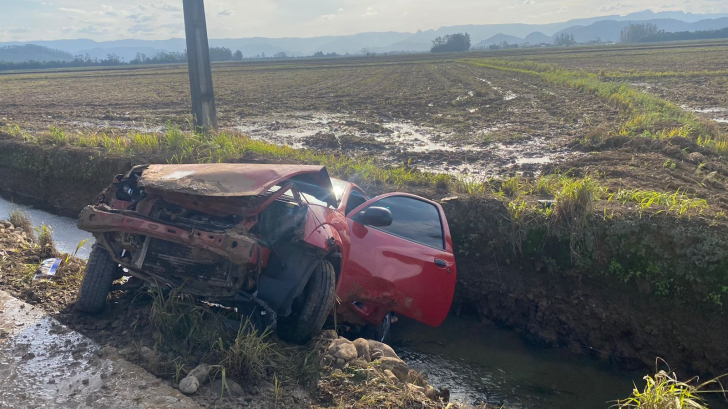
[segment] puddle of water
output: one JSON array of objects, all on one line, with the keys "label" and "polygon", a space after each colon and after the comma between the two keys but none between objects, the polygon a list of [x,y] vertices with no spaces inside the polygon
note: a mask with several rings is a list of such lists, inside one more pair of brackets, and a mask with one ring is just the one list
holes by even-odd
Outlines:
[{"label": "puddle of water", "polygon": [[710,107],[709,108],[695,109],[691,109],[695,112],[698,113],[717,113],[728,112],[728,108],[720,107]]},{"label": "puddle of water", "polygon": [[149,409],[179,408],[198,409],[199,405],[179,393],[139,367],[123,360],[102,359],[96,356],[99,345],[80,334],[65,327],[38,309],[13,298],[4,292],[0,292],[0,326],[8,336],[0,342],[0,407],[31,408],[52,408],[115,407]]},{"label": "puddle of water", "polygon": [[613,404],[608,402],[629,395],[633,387],[632,381],[639,381],[643,374],[621,372],[588,358],[575,355],[565,350],[537,348],[527,345],[517,334],[491,326],[483,326],[474,318],[459,318],[450,316],[440,328],[431,328],[404,318],[392,328],[392,344],[399,355],[409,363],[410,367],[425,373],[433,385],[450,387],[453,398],[473,403],[487,403],[533,409],[550,408],[571,409],[607,409]]},{"label": "puddle of water", "polygon": [[[287,116],[271,117],[248,118],[244,124],[238,125],[235,129],[255,139],[298,148],[304,148],[306,139],[313,137],[320,133],[333,134],[337,136],[345,134],[357,134],[362,132],[346,125],[347,121],[362,122],[359,118],[342,114],[318,114],[291,114]],[[374,133],[367,134],[383,145],[417,153],[439,151],[446,151],[451,152],[459,149],[478,150],[478,146],[454,146],[449,144],[436,142],[439,139],[446,140],[453,135],[429,127],[421,126],[405,121],[392,121],[379,124],[384,128],[390,130],[392,134]]]},{"label": "puddle of water", "polygon": [[7,220],[10,214],[15,210],[20,210],[26,212],[30,217],[32,225],[37,227],[44,223],[52,228],[53,237],[57,250],[63,253],[73,253],[81,241],[86,240],[86,242],[79,250],[77,255],[82,258],[87,258],[95,240],[91,234],[87,232],[79,230],[76,226],[76,220],[70,218],[57,216],[28,206],[12,203],[0,197],[0,220]]},{"label": "puddle of water", "polygon": [[719,123],[728,123],[728,117],[724,117],[725,113],[728,113],[728,107],[718,107],[698,108],[690,107],[686,105],[682,105],[680,106],[683,110],[690,111],[701,114],[705,114],[711,119]]},{"label": "puddle of water", "polygon": [[543,164],[550,163],[551,161],[551,157],[547,156],[542,156],[544,157],[521,158],[516,159],[516,164]]},{"label": "puddle of water", "polygon": [[[445,145],[435,142],[433,137],[439,133],[433,129],[429,129],[404,122],[394,122],[384,124],[383,127],[392,131],[392,135],[384,135],[375,137],[375,140],[385,144],[394,142],[396,146],[413,152],[450,151],[454,151],[458,148],[450,145]],[[472,148],[462,148],[466,150]]]},{"label": "puddle of water", "polygon": [[505,101],[509,101],[515,99],[518,95],[512,91],[508,90],[504,93],[500,87],[493,86],[492,82],[491,82],[486,79],[476,77],[477,80],[487,83],[489,86],[502,95],[503,95],[503,100]]}]

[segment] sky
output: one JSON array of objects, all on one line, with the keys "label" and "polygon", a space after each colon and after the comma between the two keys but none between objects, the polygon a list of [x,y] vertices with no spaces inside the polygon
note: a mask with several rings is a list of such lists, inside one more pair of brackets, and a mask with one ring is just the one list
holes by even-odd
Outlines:
[{"label": "sky", "polygon": [[[309,37],[327,35],[345,35],[363,32],[386,31],[399,31],[412,32],[446,26],[468,24],[521,23],[537,24],[566,21],[570,19],[628,13],[650,9],[656,12],[680,10],[693,13],[728,13],[728,0],[557,0],[293,0],[205,0],[209,38],[276,37]],[[86,38],[102,41],[132,38],[139,39],[166,39],[184,36],[182,0],[125,1],[67,0],[0,0],[0,41],[29,41]]]}]

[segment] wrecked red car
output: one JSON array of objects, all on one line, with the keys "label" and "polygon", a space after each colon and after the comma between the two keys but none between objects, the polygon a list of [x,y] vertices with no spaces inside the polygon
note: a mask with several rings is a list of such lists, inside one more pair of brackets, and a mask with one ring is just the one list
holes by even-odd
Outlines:
[{"label": "wrecked red car", "polygon": [[180,287],[201,300],[254,312],[267,318],[282,339],[297,343],[305,343],[322,328],[329,314],[335,314],[339,322],[372,331],[371,337],[382,339],[387,333],[394,314],[400,314],[432,326],[441,324],[450,310],[456,279],[456,267],[451,238],[443,209],[437,203],[407,193],[390,193],[371,199],[355,184],[331,178],[323,166],[250,164],[197,164],[189,165],[150,165],[134,167],[127,174],[117,176],[112,184],[80,213],[78,227],[93,233],[97,241],[90,256],[76,305],[78,310],[95,314],[103,309],[113,281],[130,275],[156,287]]}]

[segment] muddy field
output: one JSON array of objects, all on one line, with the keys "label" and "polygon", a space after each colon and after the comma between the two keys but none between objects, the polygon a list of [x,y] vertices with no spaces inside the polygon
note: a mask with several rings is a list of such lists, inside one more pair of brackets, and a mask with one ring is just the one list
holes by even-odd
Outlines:
[{"label": "muddy field", "polygon": [[[619,122],[620,112],[598,98],[566,88],[556,88],[530,76],[476,67],[454,61],[393,62],[388,60],[365,64],[356,61],[338,60],[320,66],[283,64],[275,65],[223,65],[215,67],[215,82],[221,127],[236,130],[255,138],[282,144],[360,156],[375,155],[389,163],[409,163],[426,170],[487,176],[511,174],[517,171],[537,172],[541,165],[570,154],[568,143],[604,125]],[[43,131],[52,126],[70,131],[114,133],[162,131],[167,120],[184,128],[189,125],[187,72],[181,68],[147,69],[0,76],[3,92],[0,98],[0,122],[17,124],[34,131]]]},{"label": "muddy field", "polygon": [[570,52],[529,53],[522,55],[512,52],[509,58],[554,64],[573,70],[584,70],[604,76],[606,80],[623,81],[646,92],[656,95],[678,105],[687,111],[694,112],[707,119],[715,121],[728,131],[728,69],[725,62],[728,58],[728,43],[724,39],[706,42],[687,42],[671,44],[647,44],[636,46],[615,46],[584,49],[575,49]]}]

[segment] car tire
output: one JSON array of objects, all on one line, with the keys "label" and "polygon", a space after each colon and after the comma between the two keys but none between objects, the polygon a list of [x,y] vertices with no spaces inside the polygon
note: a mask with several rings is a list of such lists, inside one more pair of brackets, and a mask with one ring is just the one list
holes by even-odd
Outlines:
[{"label": "car tire", "polygon": [[365,337],[369,339],[375,340],[380,342],[385,343],[390,333],[392,321],[393,314],[389,311],[385,316],[382,321],[379,325],[367,325],[365,328]]},{"label": "car tire", "polygon": [[291,314],[287,317],[282,317],[278,319],[276,331],[279,338],[285,341],[297,344],[305,344],[315,335],[320,332],[333,306],[335,297],[335,273],[333,265],[325,260],[317,260],[313,271],[302,293],[294,301]]},{"label": "car tire", "polygon": [[117,265],[112,259],[108,251],[102,247],[97,245],[92,248],[87,264],[84,277],[76,300],[75,307],[77,311],[93,314],[101,312],[104,309],[111,286],[117,274]]}]

